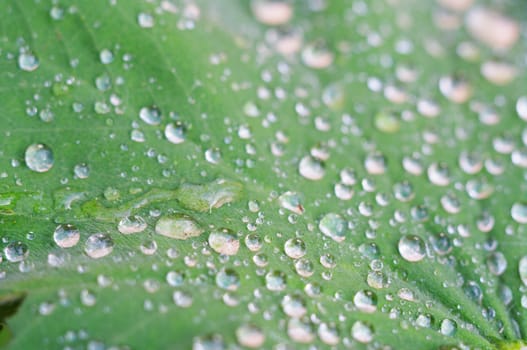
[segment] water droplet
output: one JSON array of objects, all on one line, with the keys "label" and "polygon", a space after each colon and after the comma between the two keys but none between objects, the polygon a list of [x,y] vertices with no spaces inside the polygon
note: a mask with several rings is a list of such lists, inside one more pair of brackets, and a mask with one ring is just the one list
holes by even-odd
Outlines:
[{"label": "water droplet", "polygon": [[94,259],[98,259],[108,255],[113,251],[114,243],[111,237],[107,234],[101,233],[90,235],[86,241],[84,249],[85,253],[90,257]]},{"label": "water droplet", "polygon": [[397,132],[400,128],[400,120],[395,114],[386,112],[378,112],[375,117],[375,127],[380,131],[386,133],[393,133]]},{"label": "water droplet", "polygon": [[4,253],[7,260],[11,262],[20,262],[24,260],[28,255],[29,254],[29,250],[26,244],[22,242],[19,241],[15,241],[10,243],[4,248]]},{"label": "water droplet", "polygon": [[328,67],[332,64],[334,59],[334,55],[329,49],[325,41],[323,40],[317,40],[317,41],[307,44],[302,51],[301,55],[303,63],[307,66],[311,68],[319,69],[323,69]]},{"label": "water droplet", "polygon": [[281,291],[285,289],[286,287],[286,275],[282,271],[276,270],[272,270],[265,275],[265,281],[267,289],[271,291]]},{"label": "water droplet", "polygon": [[193,300],[192,295],[186,292],[182,291],[174,291],[172,296],[174,303],[178,306],[183,308],[187,308],[191,306],[193,302]]},{"label": "water droplet", "polygon": [[299,163],[299,172],[301,176],[307,179],[315,181],[323,178],[325,174],[325,170],[323,162],[309,155],[302,158]]},{"label": "water droplet", "polygon": [[185,280],[185,275],[183,272],[179,271],[169,271],[166,275],[166,280],[169,285],[173,287],[177,287],[182,286]]},{"label": "water droplet", "polygon": [[520,26],[515,20],[489,8],[479,6],[475,6],[468,13],[465,18],[465,22],[468,32],[476,39],[493,49],[499,51],[504,51],[510,49],[518,40],[520,36]]},{"label": "water droplet", "polygon": [[278,200],[281,207],[288,210],[293,212],[299,215],[302,215],[304,211],[304,208],[302,204],[302,200],[300,195],[295,192],[287,191],[278,197]]},{"label": "water droplet", "polygon": [[205,151],[205,157],[206,161],[212,164],[219,164],[219,161],[220,163],[222,157],[220,148],[214,147],[212,148],[210,148]]},{"label": "water droplet", "polygon": [[453,102],[458,104],[466,102],[470,98],[472,94],[472,88],[468,81],[462,77],[453,75],[451,75],[442,77],[439,81],[439,88],[442,94],[448,99]]},{"label": "water droplet", "polygon": [[299,319],[293,318],[288,321],[287,332],[289,337],[294,341],[300,343],[308,343],[312,342],[315,338],[315,334],[314,327],[312,323],[308,318],[304,317],[305,318]]},{"label": "water droplet", "polygon": [[208,238],[209,245],[212,249],[218,253],[226,255],[235,255],[238,251],[240,243],[235,234],[231,230],[227,229],[222,229],[218,230],[215,230],[211,232]]},{"label": "water droplet", "polygon": [[527,121],[527,96],[521,96],[523,97],[519,97],[516,103],[516,111],[519,117],[523,120]]},{"label": "water droplet", "polygon": [[19,55],[18,60],[18,65],[20,69],[30,72],[36,70],[39,66],[39,61],[37,57],[33,54],[30,52],[24,52]]},{"label": "water droplet", "polygon": [[75,165],[74,170],[74,174],[77,178],[81,179],[85,179],[89,177],[90,171],[90,169],[88,165],[84,163],[79,164]]},{"label": "water droplet", "polygon": [[95,294],[91,291],[87,289],[83,289],[80,293],[80,297],[81,303],[85,306],[86,306],[90,307],[95,305],[97,300]]},{"label": "water droplet", "polygon": [[410,262],[416,262],[421,261],[425,257],[426,253],[426,247],[424,241],[420,237],[413,235],[405,235],[399,240],[398,247],[399,252],[402,258]]},{"label": "water droplet", "polygon": [[382,174],[386,171],[387,163],[386,159],[383,154],[382,154],[378,152],[373,152],[366,156],[364,163],[364,166],[367,172],[372,175],[378,175]]},{"label": "water droplet", "polygon": [[432,184],[439,186],[447,186],[450,182],[450,171],[448,167],[445,163],[432,163],[427,170],[427,174],[429,179]]},{"label": "water droplet", "polygon": [[265,341],[265,336],[261,328],[257,326],[250,324],[244,324],[237,328],[236,332],[236,336],[238,343],[242,346],[250,348],[261,348]]},{"label": "water droplet", "polygon": [[319,325],[318,329],[318,333],[320,340],[324,343],[328,345],[332,345],[333,346],[338,344],[340,340],[339,336],[339,332],[337,326],[333,323],[326,323],[324,322]]},{"label": "water droplet", "polygon": [[141,243],[140,248],[141,253],[145,255],[152,255],[156,253],[158,247],[156,241],[151,239],[146,239],[148,240],[145,240]]},{"label": "water droplet", "polygon": [[140,109],[139,116],[141,120],[150,125],[159,125],[161,122],[162,114],[161,116],[161,111],[156,106],[153,106],[149,107],[144,107]]},{"label": "water droplet", "polygon": [[333,213],[328,213],[320,220],[319,227],[320,231],[325,235],[329,237],[338,242],[342,242],[346,237],[347,225],[347,221],[343,219],[340,215]]},{"label": "water droplet", "polygon": [[237,290],[240,284],[239,276],[235,270],[228,268],[224,268],[217,273],[215,278],[217,286],[223,289],[233,291]]},{"label": "water droplet", "polygon": [[368,343],[372,341],[374,333],[373,328],[371,325],[365,322],[361,321],[356,321],[353,325],[351,331],[352,338],[361,343]]},{"label": "water droplet", "polygon": [[141,217],[137,215],[127,216],[120,220],[118,224],[118,231],[123,234],[129,234],[138,233],[143,231],[147,228],[147,224],[145,220]]},{"label": "water droplet", "polygon": [[250,234],[245,237],[245,244],[248,249],[253,252],[260,250],[263,244],[262,240],[260,238],[257,234]]},{"label": "water droplet", "polygon": [[290,1],[286,0],[253,0],[251,3],[251,7],[254,15],[257,20],[262,23],[268,25],[282,25],[288,22],[292,18],[293,14],[293,7]]},{"label": "water droplet", "polygon": [[174,144],[179,144],[184,142],[186,138],[186,134],[187,130],[185,125],[182,122],[178,121],[176,122],[167,124],[164,131],[165,136],[169,142],[173,143]]},{"label": "water droplet", "polygon": [[109,64],[114,61],[114,56],[112,52],[111,51],[107,49],[104,49],[100,52],[99,57],[102,64]]},{"label": "water droplet", "polygon": [[55,242],[59,247],[64,248],[69,248],[75,246],[78,242],[80,238],[80,232],[74,225],[70,224],[62,224],[58,225],[54,231],[53,238]]},{"label": "water droplet", "polygon": [[49,147],[43,144],[32,144],[25,150],[25,160],[26,164],[30,170],[41,173],[49,171],[52,167],[54,163],[54,159],[52,151]]},{"label": "water droplet", "polygon": [[284,250],[287,256],[288,256],[293,259],[297,259],[300,258],[306,254],[306,246],[303,240],[302,240],[298,238],[292,238],[288,240],[287,240],[284,245]]},{"label": "water droplet", "polygon": [[517,222],[521,224],[526,224],[527,222],[527,204],[518,202],[514,204],[513,205],[511,209],[511,217]]},{"label": "water droplet", "polygon": [[313,275],[314,271],[313,263],[308,259],[305,258],[301,258],[295,261],[295,269],[298,275],[302,277],[309,277]]},{"label": "water droplet", "polygon": [[144,13],[140,13],[137,18],[139,26],[143,28],[152,28],[154,25],[154,19],[152,15],[150,14]]},{"label": "water droplet", "polygon": [[375,293],[371,291],[367,290],[361,290],[355,294],[353,300],[354,304],[357,308],[359,310],[366,313],[372,313],[376,311],[377,307],[377,297]]},{"label": "water droplet", "polygon": [[307,312],[306,304],[304,300],[300,295],[296,294],[287,294],[282,298],[281,305],[284,313],[290,317],[299,318],[305,315]]},{"label": "water droplet", "polygon": [[527,255],[525,256],[524,256],[520,259],[518,267],[519,275],[522,282],[526,287],[527,285]]},{"label": "water droplet", "polygon": [[505,271],[507,267],[507,261],[503,253],[499,252],[495,252],[493,253],[487,257],[486,262],[487,262],[487,266],[492,274],[497,276],[502,275]]},{"label": "water droplet", "polygon": [[202,212],[207,212],[214,208],[219,208],[224,205],[238,200],[242,193],[243,187],[241,183],[222,179],[218,179],[208,183],[199,185],[184,183],[178,190],[178,201],[186,208]]},{"label": "water droplet", "polygon": [[450,319],[443,319],[440,325],[440,333],[446,336],[452,336],[456,333],[457,329],[457,323],[454,321]]},{"label": "water droplet", "polygon": [[174,214],[170,216],[161,217],[157,222],[155,228],[155,232],[166,237],[184,240],[201,235],[204,231],[195,220],[191,217],[187,215],[183,214]]}]

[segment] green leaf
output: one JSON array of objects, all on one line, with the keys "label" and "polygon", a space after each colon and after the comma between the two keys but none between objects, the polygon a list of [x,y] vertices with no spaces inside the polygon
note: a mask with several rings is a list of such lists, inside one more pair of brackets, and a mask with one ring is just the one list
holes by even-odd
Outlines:
[{"label": "green leaf", "polygon": [[335,1],[254,0],[250,1],[125,0],[90,1],[7,0],[0,3],[0,215],[3,250],[0,291],[1,343],[12,349],[68,348],[73,349],[140,349],[307,348],[312,344],[314,348],[521,349],[527,332],[527,262],[525,246],[527,215],[525,172],[527,165],[527,121],[525,7],[521,1],[415,0]]}]

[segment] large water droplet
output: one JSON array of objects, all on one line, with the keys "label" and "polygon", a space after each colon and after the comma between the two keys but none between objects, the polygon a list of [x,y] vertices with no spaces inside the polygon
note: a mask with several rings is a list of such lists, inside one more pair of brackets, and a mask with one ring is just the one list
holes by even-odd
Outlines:
[{"label": "large water droplet", "polygon": [[92,258],[95,259],[101,258],[108,255],[113,251],[114,243],[111,237],[107,234],[102,233],[98,233],[92,235],[87,238],[85,245],[84,250],[87,255]]},{"label": "large water droplet", "polygon": [[118,227],[119,232],[123,234],[129,234],[138,233],[144,231],[147,227],[147,223],[142,217],[137,215],[127,216],[120,220]]},{"label": "large water droplet", "polygon": [[235,234],[231,230],[227,229],[221,229],[219,230],[215,230],[211,232],[208,238],[208,242],[210,247],[215,251],[221,254],[228,255],[235,255],[238,251],[240,243]]},{"label": "large water droplet", "polygon": [[52,151],[49,147],[43,144],[32,144],[26,149],[25,154],[25,160],[26,164],[30,170],[37,172],[45,172],[49,171],[52,167],[54,163],[54,159]]},{"label": "large water droplet", "polygon": [[173,215],[161,217],[157,222],[155,228],[155,232],[166,237],[184,240],[201,235],[204,231],[195,220],[191,217],[187,215],[183,214],[173,214]]},{"label": "large water droplet", "polygon": [[320,231],[325,235],[329,237],[338,242],[343,241],[346,237],[347,225],[347,221],[343,219],[340,215],[333,213],[328,213],[320,220],[319,227]]},{"label": "large water droplet", "polygon": [[302,158],[299,163],[299,171],[300,175],[307,179],[316,181],[322,179],[325,174],[325,170],[323,162],[309,155]]},{"label": "large water droplet", "polygon": [[18,62],[19,68],[23,70],[28,72],[36,70],[39,66],[39,61],[37,57],[33,54],[30,52],[25,52],[20,54],[18,58]]},{"label": "large water droplet", "polygon": [[144,107],[140,109],[139,116],[141,120],[150,125],[159,125],[161,122],[162,114],[161,116],[161,111],[156,106],[153,106],[149,107]]},{"label": "large water droplet", "polygon": [[9,243],[4,249],[4,253],[7,260],[11,262],[18,262],[22,261],[28,256],[29,252],[29,250],[26,244],[22,242],[18,241],[16,241]]},{"label": "large water droplet", "polygon": [[62,224],[57,226],[54,232],[53,237],[54,240],[57,245],[62,248],[69,248],[75,246],[78,242],[80,238],[80,233],[78,229],[74,225],[68,224]]},{"label": "large water droplet", "polygon": [[244,324],[237,328],[236,332],[236,336],[238,343],[242,346],[250,348],[261,348],[261,347],[265,341],[265,335],[260,327],[250,324]]},{"label": "large water droplet", "polygon": [[164,132],[166,137],[168,141],[175,144],[179,144],[184,142],[186,138],[186,134],[187,130],[185,125],[181,122],[177,121],[179,122],[170,123],[166,125]]},{"label": "large water droplet", "polygon": [[410,262],[416,262],[421,261],[425,257],[426,253],[426,247],[424,241],[420,237],[413,235],[405,235],[399,240],[398,247],[399,252],[402,258]]},{"label": "large water droplet", "polygon": [[527,204],[518,202],[514,204],[513,205],[510,212],[511,213],[511,217],[517,222],[521,224],[526,224],[527,222]]}]

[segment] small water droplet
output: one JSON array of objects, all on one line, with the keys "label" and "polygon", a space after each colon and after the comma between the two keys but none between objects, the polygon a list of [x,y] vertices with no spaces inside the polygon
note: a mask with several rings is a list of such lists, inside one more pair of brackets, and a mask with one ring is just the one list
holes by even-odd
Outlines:
[{"label": "small water droplet", "polygon": [[10,243],[4,248],[4,253],[7,260],[11,262],[20,262],[24,260],[28,255],[29,253],[29,249],[25,243],[19,241],[15,241]]},{"label": "small water droplet", "polygon": [[235,255],[238,251],[240,244],[240,242],[232,231],[228,229],[221,229],[219,230],[215,230],[210,233],[208,239],[209,246],[218,253],[226,255]]},{"label": "small water droplet", "polygon": [[142,217],[137,215],[127,216],[120,220],[118,224],[118,231],[123,234],[129,234],[138,233],[144,231],[147,227],[147,223]]},{"label": "small water droplet", "polygon": [[140,109],[139,116],[141,120],[150,125],[159,125],[161,122],[162,117],[160,109],[155,106],[151,106],[149,107],[144,107]]},{"label": "small water droplet", "polygon": [[179,144],[184,142],[186,138],[186,134],[187,130],[185,125],[181,122],[179,121],[175,121],[177,122],[167,124],[164,131],[165,136],[169,142],[173,143],[174,144]]},{"label": "small water droplet", "polygon": [[413,235],[405,235],[399,240],[398,247],[399,252],[402,258],[410,262],[416,262],[421,261],[425,257],[426,253],[426,247],[424,241],[420,237]]},{"label": "small water droplet", "polygon": [[18,64],[20,69],[30,72],[36,70],[39,66],[39,61],[37,57],[33,54],[30,52],[24,52],[19,55],[18,60]]},{"label": "small water droplet", "polygon": [[184,240],[192,237],[196,237],[202,234],[204,231],[195,220],[191,217],[187,215],[183,214],[172,214],[174,215],[161,217],[157,222],[155,228],[155,232],[166,237]]},{"label": "small water droplet", "polygon": [[320,220],[319,227],[320,231],[325,235],[329,237],[338,242],[342,242],[346,237],[347,225],[347,221],[343,219],[340,215],[333,213],[328,213]]}]

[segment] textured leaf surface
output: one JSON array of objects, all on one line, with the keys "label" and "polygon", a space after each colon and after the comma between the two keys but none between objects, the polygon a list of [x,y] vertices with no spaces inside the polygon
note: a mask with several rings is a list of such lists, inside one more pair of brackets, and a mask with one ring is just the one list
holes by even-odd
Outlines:
[{"label": "textured leaf surface", "polygon": [[[325,347],[423,349],[451,347],[520,349],[527,327],[525,287],[527,268],[519,262],[525,254],[527,138],[523,128],[527,119],[525,5],[520,1],[473,2],[468,0],[298,1],[82,1],[62,2],[14,0],[0,2],[0,211],[3,251],[0,313],[7,317],[25,294],[25,300],[0,333],[12,349],[55,348],[209,349],[247,347],[282,348]],[[73,228],[66,240],[53,239],[58,224],[70,224],[78,229],[79,243]],[[93,244],[108,244],[105,250]]]}]

